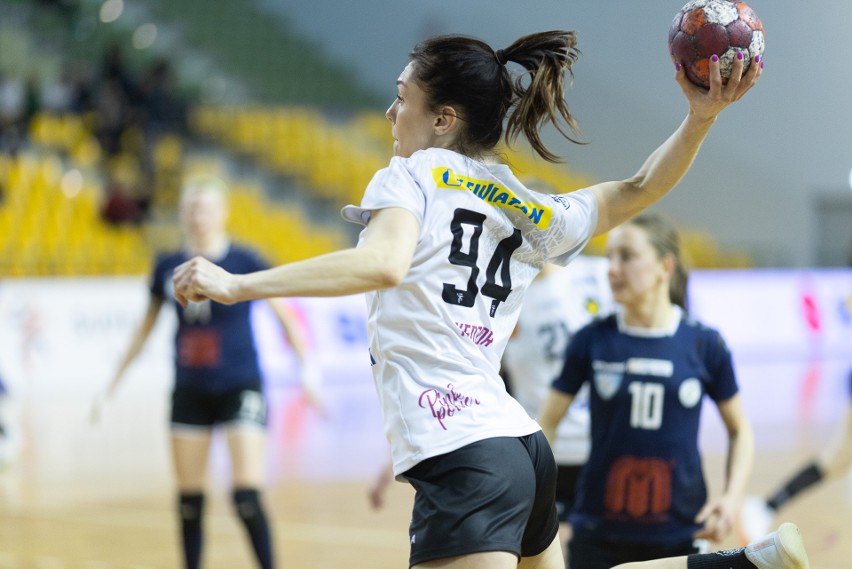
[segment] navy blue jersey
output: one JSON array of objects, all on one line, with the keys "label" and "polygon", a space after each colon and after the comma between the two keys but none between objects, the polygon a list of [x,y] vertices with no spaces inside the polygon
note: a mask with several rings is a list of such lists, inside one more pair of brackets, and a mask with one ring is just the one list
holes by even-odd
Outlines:
[{"label": "navy blue jersey", "polygon": [[707,494],[698,447],[698,431],[704,394],[719,402],[732,398],[738,391],[729,351],[718,332],[682,316],[667,331],[651,331],[625,327],[617,314],[587,325],[577,333],[567,348],[564,368],[553,384],[554,389],[575,395],[583,383],[590,382],[591,453],[579,480],[577,501],[570,517],[574,532],[595,539],[612,539],[627,543],[666,544],[689,541],[699,526],[692,521],[706,500]]},{"label": "navy blue jersey", "polygon": [[[190,258],[186,252],[179,251],[158,256],[152,276],[150,288],[151,294],[171,301],[177,311],[179,323],[175,339],[176,385],[187,386],[206,391],[219,392],[256,385],[260,377],[257,353],[250,321],[250,302],[226,305],[208,300],[190,303],[185,310],[174,298],[172,283],[173,272],[176,267]],[[269,266],[255,253],[245,248],[231,244],[224,258],[215,260],[217,265],[234,274],[243,274],[265,269]]]}]

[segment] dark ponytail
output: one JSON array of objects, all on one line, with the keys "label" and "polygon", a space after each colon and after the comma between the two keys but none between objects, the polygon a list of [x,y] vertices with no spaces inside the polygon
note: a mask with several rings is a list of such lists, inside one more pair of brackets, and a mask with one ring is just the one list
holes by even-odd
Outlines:
[{"label": "dark ponytail", "polygon": [[580,54],[576,47],[576,36],[573,32],[551,31],[524,36],[502,51],[506,60],[520,64],[527,72],[516,78],[513,84],[514,109],[511,113],[507,124],[506,141],[511,142],[522,132],[539,155],[550,162],[556,162],[560,159],[545,147],[540,136],[540,130],[546,122],[551,122],[563,136],[574,143],[580,143],[568,133],[560,123],[560,117],[573,135],[579,135],[579,128],[575,119],[569,111],[564,97],[565,73],[573,78],[572,66]]},{"label": "dark ponytail", "polygon": [[[409,56],[414,63],[413,77],[426,94],[433,110],[447,105],[455,107],[464,126],[458,141],[459,151],[465,154],[492,151],[503,135],[503,122],[508,118],[505,140],[508,145],[522,132],[537,153],[548,161],[555,162],[560,158],[547,149],[541,140],[540,129],[547,122],[551,122],[561,134],[573,142],[577,142],[560,123],[560,117],[572,134],[579,135],[579,129],[564,100],[564,73],[572,74],[572,66],[579,54],[574,32],[552,31],[523,36],[505,49],[495,51],[482,41],[464,36],[441,36],[428,39],[418,44]],[[522,65],[526,72],[513,80],[506,66],[507,61]]]}]

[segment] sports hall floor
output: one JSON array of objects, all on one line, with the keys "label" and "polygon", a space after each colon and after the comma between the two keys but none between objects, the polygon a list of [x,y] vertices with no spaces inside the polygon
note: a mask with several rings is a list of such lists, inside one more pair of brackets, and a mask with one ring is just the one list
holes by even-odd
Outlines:
[{"label": "sports hall floor", "polygon": [[[97,425],[90,422],[88,397],[25,396],[16,401],[13,415],[24,439],[18,459],[0,472],[0,569],[166,569],[180,566],[172,487],[168,460],[165,394],[137,388],[122,394]],[[386,443],[382,437],[372,385],[340,390],[326,401],[328,413],[324,419],[305,407],[296,394],[285,390],[271,396],[268,506],[273,526],[279,568],[406,568],[408,523],[412,493],[406,485],[394,483],[382,512],[369,509],[366,487],[386,459]],[[798,467],[803,459],[825,444],[846,400],[830,397],[805,415],[790,409],[789,420],[779,423],[755,417],[758,451],[751,491],[761,493]],[[814,569],[848,569],[852,564],[852,489],[848,479],[822,486],[784,511],[784,518],[798,522],[804,533]],[[229,569],[253,566],[247,543],[228,503],[227,456],[218,445],[212,455],[206,531],[205,569]],[[708,478],[717,487],[723,468],[721,433],[715,412],[709,409],[702,441]],[[736,545],[734,538],[720,546]]]}]

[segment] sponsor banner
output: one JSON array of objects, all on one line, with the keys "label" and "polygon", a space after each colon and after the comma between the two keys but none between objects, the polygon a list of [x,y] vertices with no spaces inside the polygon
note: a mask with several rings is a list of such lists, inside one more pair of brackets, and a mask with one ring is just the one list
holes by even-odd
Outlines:
[{"label": "sponsor banner", "polygon": [[[773,413],[772,408],[758,405],[756,399],[771,391],[775,402],[809,416],[820,404],[842,406],[849,400],[849,375],[852,364],[852,314],[846,300],[852,292],[852,270],[787,270],[693,271],[690,277],[690,313],[699,320],[719,330],[730,346],[744,397],[757,414]],[[92,393],[102,390],[111,377],[144,314],[148,299],[147,283],[143,277],[120,278],[23,279],[0,281],[0,375],[11,392],[32,390],[57,395],[77,391]],[[325,385],[372,386],[366,331],[366,304],[361,294],[339,298],[300,298],[287,300],[307,340],[311,359],[320,367]],[[173,336],[176,322],[173,310],[164,309],[143,351],[128,372],[123,388],[168,390],[172,381]],[[299,366],[266,302],[255,303],[253,317],[262,368],[268,386],[298,385]]]}]

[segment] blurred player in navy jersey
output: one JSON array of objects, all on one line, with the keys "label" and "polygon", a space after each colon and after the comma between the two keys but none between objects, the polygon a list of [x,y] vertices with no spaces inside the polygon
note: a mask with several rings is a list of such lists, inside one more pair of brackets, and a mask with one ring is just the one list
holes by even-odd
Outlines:
[{"label": "blurred player in navy jersey", "polygon": [[[112,397],[130,365],[140,352],[154,326],[161,308],[168,303],[177,311],[179,323],[175,338],[175,378],[171,415],[171,442],[173,463],[179,494],[178,501],[185,568],[196,569],[200,566],[203,540],[202,524],[207,463],[213,428],[220,427],[225,433],[232,463],[233,504],[246,529],[260,568],[274,568],[271,536],[260,494],[265,474],[265,433],[267,406],[250,319],[250,302],[225,305],[206,300],[181,305],[175,301],[172,286],[172,271],[180,264],[197,255],[209,259],[238,274],[263,270],[268,266],[254,251],[232,242],[225,229],[227,217],[227,188],[220,179],[210,176],[191,178],[183,189],[180,201],[180,220],[185,240],[179,251],[158,256],[150,283],[150,299],[145,316],[101,401]],[[316,402],[317,371],[306,361],[305,348],[294,319],[281,301],[269,300],[288,340],[302,366],[302,381],[309,401]]]},{"label": "blurred player in navy jersey", "polygon": [[[576,133],[576,122],[564,101],[564,81],[578,55],[575,34],[559,30],[528,35],[497,51],[481,41],[466,36],[440,36],[418,43],[396,82],[396,97],[386,113],[394,139],[394,158],[369,182],[360,206],[344,207],[345,219],[364,225],[358,246],[246,275],[236,275],[199,256],[175,269],[175,291],[182,304],[209,299],[228,304],[250,299],[283,296],[338,296],[367,292],[371,360],[396,478],[409,482],[416,490],[409,532],[409,566],[421,569],[563,569],[555,503],[556,463],[539,426],[507,392],[499,374],[501,355],[516,323],[527,287],[546,262],[565,265],[576,257],[590,239],[627,220],[669,192],[688,169],[720,111],[747,93],[759,78],[760,66],[754,63],[744,75],[742,61],[735,61],[731,79],[723,87],[718,60],[709,64],[713,86],[707,91],[690,84],[682,68],[675,73],[689,105],[688,116],[632,177],[554,196],[531,191],[498,158],[496,149],[506,123],[508,141],[522,132],[540,157],[558,160],[541,141],[540,128],[548,121]],[[788,523],[761,542],[724,555],[683,557],[634,565],[628,569],[804,569],[806,556],[797,528]],[[524,76],[512,77],[509,63],[524,67]]]},{"label": "blurred player in navy jersey", "polygon": [[[573,569],[607,569],[619,563],[698,553],[697,537],[719,541],[729,534],[753,463],[754,444],[752,430],[741,401],[729,351],[718,333],[689,318],[685,311],[686,273],[681,260],[678,236],[674,228],[659,216],[643,214],[610,231],[606,245],[613,298],[622,308],[615,314],[587,325],[573,337],[566,352],[564,366],[538,417],[548,439],[555,440],[555,428],[582,387],[590,386],[592,450],[578,482],[576,504],[569,517],[574,532],[569,547],[569,566]],[[698,445],[698,431],[704,394],[717,404],[729,438],[727,469],[723,495],[708,502]]]}]

